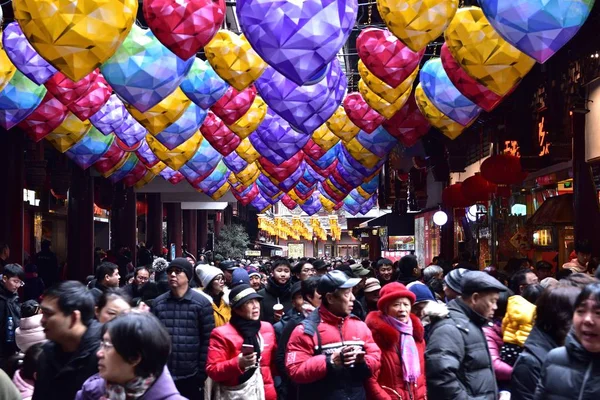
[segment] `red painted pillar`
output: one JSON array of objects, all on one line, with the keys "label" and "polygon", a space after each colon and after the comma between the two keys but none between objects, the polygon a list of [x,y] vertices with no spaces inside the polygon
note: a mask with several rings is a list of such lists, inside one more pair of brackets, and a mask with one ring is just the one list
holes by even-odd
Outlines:
[{"label": "red painted pillar", "polygon": [[171,244],[175,244],[175,257],[181,257],[182,253],[182,249],[181,247],[183,239],[182,236],[182,216],[181,203],[166,203],[167,223],[167,240],[169,252]]},{"label": "red painted pillar", "polygon": [[222,229],[223,219],[223,212],[221,211],[217,211],[215,215],[214,226],[214,230],[215,240],[217,239],[220,233],[221,227]]},{"label": "red painted pillar", "polygon": [[84,281],[88,275],[94,275],[94,188],[93,179],[90,175],[89,170],[83,170],[73,164],[68,197],[67,260],[67,278],[75,280]]},{"label": "red painted pillar", "polygon": [[198,232],[198,247],[201,252],[207,250],[208,232],[208,211],[204,210],[199,210],[197,214],[198,220],[197,224]]},{"label": "red painted pillar", "polygon": [[160,193],[147,193],[147,200],[148,206],[147,213],[146,236],[146,245],[148,249],[150,249],[155,256],[162,256],[163,240],[163,205]]},{"label": "red painted pillar", "polygon": [[197,238],[198,230],[198,218],[196,210],[183,210],[183,244],[187,247],[187,251],[193,255],[196,259],[198,256],[198,242]]}]

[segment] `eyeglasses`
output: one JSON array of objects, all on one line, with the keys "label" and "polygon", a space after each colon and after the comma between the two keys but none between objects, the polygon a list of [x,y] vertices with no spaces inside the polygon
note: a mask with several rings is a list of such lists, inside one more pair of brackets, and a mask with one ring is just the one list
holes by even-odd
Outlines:
[{"label": "eyeglasses", "polygon": [[170,275],[174,273],[177,275],[183,273],[183,270],[178,268],[167,269],[167,274]]},{"label": "eyeglasses", "polygon": [[99,344],[99,349],[104,350],[108,350],[114,347],[114,346],[111,342],[107,341],[100,341]]},{"label": "eyeglasses", "polygon": [[12,282],[18,285],[20,286],[18,287],[22,287],[25,286],[25,282],[19,279],[13,279],[11,277],[10,281],[12,279],[12,280]]}]

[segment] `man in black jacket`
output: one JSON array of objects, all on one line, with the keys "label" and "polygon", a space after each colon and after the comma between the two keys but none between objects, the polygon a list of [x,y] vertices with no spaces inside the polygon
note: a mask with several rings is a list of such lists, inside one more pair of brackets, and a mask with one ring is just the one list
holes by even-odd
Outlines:
[{"label": "man in black jacket", "polygon": [[[15,340],[15,331],[19,325],[20,317],[20,306],[17,291],[22,286],[25,275],[24,270],[17,264],[7,264],[4,269],[0,286],[0,361],[4,366],[4,360],[15,354],[18,351]],[[9,317],[12,321],[12,329],[9,333],[8,324]]]},{"label": "man in black jacket", "polygon": [[44,345],[38,361],[38,367],[33,400],[57,400],[74,399],[86,379],[98,372],[98,362],[96,354],[101,336],[101,325],[94,320],[94,299],[92,293],[82,284],[73,280],[60,283],[46,291],[41,306],[43,316],[41,322],[48,340]]},{"label": "man in black jacket", "polygon": [[181,395],[190,399],[202,399],[202,390],[206,376],[205,368],[210,334],[215,325],[212,304],[207,298],[189,287],[189,282],[193,276],[193,268],[190,262],[185,258],[177,258],[168,265],[167,274],[170,291],[161,295],[154,300],[152,311],[166,327],[171,337],[172,343],[172,350],[168,364],[169,370]]},{"label": "man in black jacket", "polygon": [[102,262],[98,267],[96,271],[95,278],[95,282],[93,287],[91,291],[94,297],[96,304],[104,292],[110,287],[117,288],[119,287],[120,274],[119,273],[119,268],[116,264],[108,262]]},{"label": "man in black jacket", "polygon": [[496,400],[498,397],[496,381],[486,340],[482,328],[493,317],[500,292],[508,290],[501,283],[484,272],[470,271],[462,277],[462,297],[449,302],[449,317],[433,324],[425,355],[428,397],[437,400],[475,399],[480,400]]}]

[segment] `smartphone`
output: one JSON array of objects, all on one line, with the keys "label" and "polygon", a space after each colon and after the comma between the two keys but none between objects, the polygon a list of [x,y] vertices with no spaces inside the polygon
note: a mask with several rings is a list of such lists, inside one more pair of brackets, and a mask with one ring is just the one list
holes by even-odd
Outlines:
[{"label": "smartphone", "polygon": [[253,345],[247,344],[243,344],[242,347],[242,353],[244,356],[249,355],[255,352],[254,347]]}]

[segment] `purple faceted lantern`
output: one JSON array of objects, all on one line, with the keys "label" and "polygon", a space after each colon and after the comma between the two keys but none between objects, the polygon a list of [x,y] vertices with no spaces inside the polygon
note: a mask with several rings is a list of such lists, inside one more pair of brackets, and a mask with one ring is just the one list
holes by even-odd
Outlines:
[{"label": "purple faceted lantern", "polygon": [[200,146],[194,155],[180,170],[180,171],[191,184],[193,184],[206,178],[216,169],[223,157],[219,152],[215,150],[207,140],[202,140]]},{"label": "purple faceted lantern", "polygon": [[302,177],[306,163],[307,162],[303,161],[302,162],[299,167],[295,170],[283,181],[278,183],[278,188],[285,192],[287,192],[293,188],[299,181]]},{"label": "purple faceted lantern", "polygon": [[[310,138],[310,134],[302,133],[293,129],[290,124],[271,109],[269,108],[263,121],[256,130],[250,137],[251,142],[258,151],[270,161],[277,165],[291,158],[301,150]],[[264,151],[266,146],[270,151]],[[258,142],[257,138],[261,139]]]},{"label": "purple faceted lantern", "polygon": [[114,134],[124,143],[130,147],[134,147],[143,140],[148,132],[136,119],[128,113],[125,118],[123,122],[119,127],[115,129]]},{"label": "purple faceted lantern", "polygon": [[263,60],[294,82],[299,85],[317,81],[323,76],[324,69],[335,57],[346,41],[355,24],[358,6],[357,0],[307,0],[299,1],[275,0],[238,0],[236,8],[242,31],[249,42]]},{"label": "purple faceted lantern", "polygon": [[315,191],[311,196],[304,204],[300,204],[301,209],[310,216],[315,214],[321,210],[322,209],[322,205],[319,198],[319,192]]},{"label": "purple faceted lantern", "polygon": [[357,136],[358,142],[371,152],[380,158],[385,158],[396,145],[398,141],[381,126],[380,126],[370,133],[361,130]]},{"label": "purple faceted lantern", "polygon": [[364,203],[360,209],[360,213],[364,215],[368,213],[377,203],[377,194],[374,194],[371,198]]},{"label": "purple faceted lantern", "polygon": [[199,129],[207,115],[207,111],[201,108],[192,102],[184,112],[179,119],[164,130],[155,136],[167,149],[172,150],[191,138]]},{"label": "purple faceted lantern", "polygon": [[16,68],[36,84],[41,85],[50,79],[57,71],[53,66],[48,63],[45,59],[41,57],[28,41],[17,22],[12,22],[5,27],[2,38],[4,48],[9,58]]},{"label": "purple faceted lantern", "polygon": [[252,200],[250,204],[260,212],[266,211],[269,207],[270,209],[271,205],[266,199],[259,191],[255,198]]},{"label": "purple faceted lantern", "polygon": [[271,67],[267,68],[255,83],[257,89],[261,96],[269,106],[269,110],[273,110],[294,128],[309,135],[331,117],[341,103],[347,87],[346,77],[342,71],[339,61],[336,59],[327,66],[325,77],[320,82],[310,85],[300,86],[284,76]]},{"label": "purple faceted lantern", "polygon": [[236,174],[242,172],[248,165],[248,163],[235,152],[233,152],[223,158],[223,161],[229,170]]},{"label": "purple faceted lantern", "polygon": [[122,101],[114,93],[97,113],[90,117],[90,122],[101,132],[105,135],[108,135],[116,130],[125,120],[128,113]]},{"label": "purple faceted lantern", "polygon": [[141,144],[135,152],[140,161],[148,168],[152,168],[161,161],[157,157],[153,152],[144,138]]},{"label": "purple faceted lantern", "polygon": [[267,176],[261,173],[258,178],[256,182],[261,192],[270,198],[277,195],[280,190]]}]

